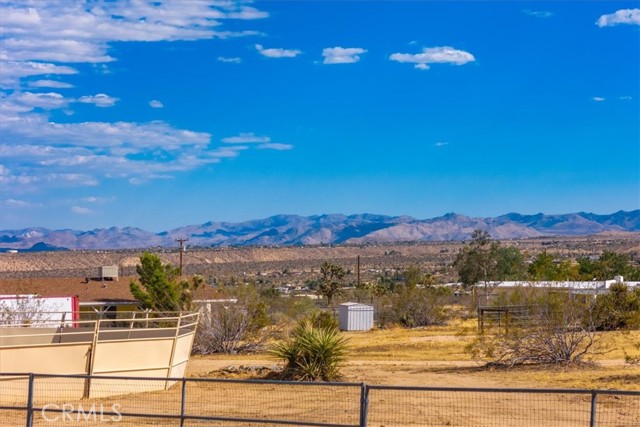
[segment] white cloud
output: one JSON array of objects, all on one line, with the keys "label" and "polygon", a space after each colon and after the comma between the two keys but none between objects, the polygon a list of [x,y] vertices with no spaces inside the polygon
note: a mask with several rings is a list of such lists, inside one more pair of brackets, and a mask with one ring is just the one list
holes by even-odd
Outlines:
[{"label": "white cloud", "polygon": [[83,96],[78,99],[78,102],[83,103],[89,103],[93,104],[98,107],[110,107],[114,106],[118,99],[104,94],[98,94],[94,96]]},{"label": "white cloud", "polygon": [[255,148],[262,149],[268,149],[280,151],[289,150],[294,148],[294,146],[289,144],[277,143],[264,143],[259,145]]},{"label": "white cloud", "polygon": [[238,57],[224,57],[220,56],[216,59],[220,62],[227,63],[234,63],[238,64],[242,62],[242,58]]},{"label": "white cloud", "polygon": [[[61,66],[48,63],[33,62],[29,61],[25,62],[8,61],[2,60],[0,63],[0,87],[11,88],[17,87],[21,78],[40,75],[65,75],[76,74],[77,70],[67,66]],[[0,60],[2,57],[2,51],[0,51]]]},{"label": "white cloud", "polygon": [[[28,192],[42,190],[49,186],[87,186],[96,185],[103,179],[135,179],[146,180],[174,173],[195,169],[205,165],[219,162],[222,156],[231,157],[230,152],[220,153],[209,147],[211,139],[210,134],[176,129],[163,122],[137,123],[124,122],[108,123],[99,122],[61,123],[49,122],[45,114],[32,112],[16,112],[12,109],[0,108],[0,132],[3,136],[3,142],[0,146],[0,156],[4,165],[1,171],[0,181],[7,190],[6,194],[21,194]],[[4,105],[14,106],[4,98],[0,98],[0,107]],[[34,104],[42,98],[35,98]]]},{"label": "white cloud", "polygon": [[247,133],[241,133],[236,136],[223,138],[221,142],[232,144],[257,143],[269,143],[271,140],[271,138],[266,136],[257,136],[252,132]]},{"label": "white cloud", "polygon": [[265,49],[262,45],[256,43],[255,47],[260,54],[267,57],[274,58],[292,58],[302,53],[300,50],[291,49],[273,48],[269,48]]},{"label": "white cloud", "polygon": [[242,6],[238,11],[232,12],[226,14],[225,18],[232,19],[250,20],[267,18],[269,15],[267,12],[261,11],[255,8],[246,6]]},{"label": "white cloud", "polygon": [[[268,14],[248,5],[248,1],[222,0],[172,1],[71,1],[51,2],[32,0],[0,0],[0,86],[8,91],[0,91],[0,159],[0,181],[7,197],[33,191],[45,191],[48,187],[81,186],[96,186],[103,180],[120,179],[139,184],[154,179],[169,179],[176,173],[204,167],[238,155],[250,147],[239,143],[241,138],[250,139],[257,144],[272,144],[270,138],[246,133],[229,139],[231,145],[213,146],[208,133],[176,128],[162,121],[142,123],[130,122],[69,121],[53,122],[49,110],[58,110],[71,115],[73,103],[89,103],[101,107],[115,106],[119,99],[103,93],[76,97],[67,97],[55,92],[24,91],[24,87],[63,89],[72,87],[63,77],[79,73],[75,66],[84,70],[92,68],[96,75],[109,73],[118,51],[110,46],[115,42],[183,41],[258,35],[262,33],[248,29],[236,28],[232,31],[222,28],[225,20],[249,20],[266,18]],[[299,51],[265,48],[263,54],[275,56],[297,55]],[[100,203],[98,197],[73,203],[79,208],[88,203]],[[163,107],[160,101],[153,100],[148,104],[153,108]],[[224,58],[231,62],[241,62],[240,58]]]},{"label": "white cloud", "polygon": [[28,201],[9,198],[3,203],[5,206],[17,208],[31,208],[38,207],[41,205],[37,203],[33,203]]},{"label": "white cloud", "polygon": [[90,196],[82,199],[84,202],[88,203],[101,204],[110,203],[116,200],[118,198],[114,197],[104,197]]},{"label": "white cloud", "polygon": [[81,215],[86,215],[94,213],[95,212],[90,209],[85,207],[76,206],[74,206],[69,209],[73,212],[73,213]]},{"label": "white cloud", "polygon": [[34,108],[53,109],[64,108],[69,104],[70,100],[65,98],[60,94],[51,92],[47,93],[37,93],[26,92],[22,93],[15,93],[9,98],[10,102],[26,107],[30,110]]},{"label": "white cloud", "polygon": [[532,16],[538,18],[548,18],[554,16],[553,12],[547,11],[539,11],[527,9],[524,9],[522,12],[530,16]]},{"label": "white cloud", "polygon": [[448,142],[443,141],[439,141],[434,144],[437,147],[443,147],[449,144]]},{"label": "white cloud", "polygon": [[422,52],[417,54],[401,53],[394,53],[390,55],[389,60],[405,63],[414,63],[416,68],[425,70],[430,68],[428,64],[439,63],[448,63],[457,65],[461,65],[475,61],[475,57],[471,53],[464,51],[455,49],[447,46],[442,47],[424,48]]},{"label": "white cloud", "polygon": [[[103,63],[117,60],[109,54],[109,45],[113,42],[143,42],[211,39],[255,35],[260,33],[250,30],[229,31],[218,29],[224,20],[249,20],[267,18],[267,13],[246,5],[244,1],[216,0],[151,2],[143,1],[111,2],[67,1],[56,2],[11,0],[2,0],[0,4],[0,15],[2,19],[2,29],[0,35],[0,58],[3,62],[0,72],[0,86],[10,88],[17,88],[20,79],[30,75],[47,74],[69,74],[76,71],[64,66],[51,63]],[[47,73],[43,68],[54,69]]]},{"label": "white cloud", "polygon": [[[281,151],[293,149],[294,145],[272,142],[270,137],[266,136],[258,136],[251,132],[249,133],[241,133],[236,136],[223,138],[222,142],[229,144],[256,144],[255,149],[267,149]],[[239,148],[244,149],[248,149],[248,146],[234,146],[229,148],[235,149]]]},{"label": "white cloud", "polygon": [[593,97],[592,100],[596,102],[602,102],[606,100],[604,97],[600,97],[596,96],[597,97]]},{"label": "white cloud", "polygon": [[209,158],[233,158],[238,156],[241,151],[249,149],[249,146],[243,146],[235,145],[237,146],[223,147],[218,149],[214,151],[209,153]]},{"label": "white cloud", "polygon": [[640,25],[640,9],[622,9],[617,11],[612,14],[603,15],[597,20],[596,24],[600,27],[614,26],[615,25],[621,24]]},{"label": "white cloud", "polygon": [[56,88],[60,89],[73,88],[74,86],[68,83],[52,80],[36,80],[38,81],[29,82],[29,86],[35,88]]},{"label": "white cloud", "polygon": [[630,96],[622,96],[618,99],[623,100],[630,100],[633,98]]},{"label": "white cloud", "polygon": [[149,102],[149,106],[153,108],[164,108],[164,106],[162,102],[158,100],[152,100]]},{"label": "white cloud", "polygon": [[352,48],[334,47],[332,48],[324,48],[322,52],[324,59],[323,64],[337,64],[354,63],[359,61],[360,59],[359,55],[368,52],[362,48]]}]

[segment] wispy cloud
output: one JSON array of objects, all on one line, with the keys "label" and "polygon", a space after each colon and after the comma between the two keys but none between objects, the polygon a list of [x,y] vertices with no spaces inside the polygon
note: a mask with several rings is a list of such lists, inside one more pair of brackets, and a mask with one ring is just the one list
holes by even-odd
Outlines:
[{"label": "wispy cloud", "polygon": [[94,211],[88,208],[84,207],[76,206],[72,206],[70,209],[73,213],[81,215],[88,215],[94,213]]},{"label": "wispy cloud", "polygon": [[345,64],[358,62],[360,59],[360,55],[367,52],[364,48],[352,48],[335,47],[331,48],[324,48],[322,52],[324,59],[323,64]]},{"label": "wispy cloud", "polygon": [[82,199],[83,202],[95,204],[104,204],[113,202],[118,199],[115,197],[104,197],[94,196],[90,196]]},{"label": "wispy cloud", "polygon": [[36,208],[41,206],[42,205],[38,203],[28,202],[30,201],[9,198],[3,202],[4,205],[8,207],[19,208]]},{"label": "wispy cloud", "polygon": [[596,96],[592,98],[593,101],[598,102],[604,102],[606,99],[607,98]]},{"label": "wispy cloud", "polygon": [[[241,133],[236,136],[223,138],[222,142],[229,144],[256,144],[255,149],[265,149],[281,151],[293,149],[294,145],[275,142],[272,142],[271,138],[267,136],[258,136],[251,132],[249,133]],[[244,149],[250,148],[247,146],[240,146]]]},{"label": "wispy cloud", "polygon": [[596,21],[596,25],[600,27],[604,27],[617,25],[622,24],[636,25],[640,25],[640,9],[636,8],[634,9],[622,9],[610,14],[603,15]]},{"label": "wispy cloud", "polygon": [[227,13],[225,17],[227,19],[235,19],[246,20],[261,19],[269,17],[268,13],[264,11],[261,11],[253,7],[246,6],[242,6],[236,11]]},{"label": "wispy cloud", "polygon": [[275,150],[279,151],[290,150],[294,148],[294,146],[290,144],[276,143],[265,143],[257,146],[256,148],[261,149],[268,149]]},{"label": "wispy cloud", "polygon": [[[7,195],[43,190],[50,186],[95,186],[105,179],[121,179],[138,183],[156,179],[170,179],[174,173],[196,169],[238,155],[248,146],[212,147],[211,134],[176,128],[162,121],[142,123],[132,122],[66,121],[50,121],[50,111],[57,110],[72,116],[75,103],[92,104],[99,107],[117,106],[118,98],[103,93],[72,97],[64,96],[51,90],[72,88],[64,78],[90,66],[95,74],[108,74],[112,67],[107,65],[117,61],[117,50],[111,49],[113,42],[136,42],[185,41],[258,35],[256,30],[238,28],[248,21],[265,18],[269,15],[244,1],[210,0],[170,2],[101,2],[69,1],[57,2],[10,0],[0,0],[1,31],[0,40],[0,87],[8,91],[0,91],[0,132],[3,136],[0,146],[0,180]],[[235,24],[233,32],[223,27],[226,20],[245,21]],[[153,108],[163,108],[160,100],[152,100],[148,105]],[[87,203],[99,203],[98,199],[78,202],[78,208]],[[37,93],[40,88],[50,88],[47,92]],[[26,86],[34,89],[24,92]]]},{"label": "wispy cloud", "polygon": [[618,98],[621,100],[630,100],[633,98],[630,96],[622,96]]},{"label": "wispy cloud", "polygon": [[547,11],[532,10],[528,9],[524,9],[522,12],[527,15],[538,18],[548,18],[554,16],[553,12]]},{"label": "wispy cloud", "polygon": [[[22,62],[14,61],[7,61],[3,60],[0,67],[0,87],[13,89],[18,87],[20,79],[25,77],[43,75],[66,75],[77,74],[77,70],[71,67],[52,64],[29,61]],[[2,10],[0,6],[0,15]]]},{"label": "wispy cloud", "polygon": [[62,63],[71,64],[83,63],[98,64],[117,60],[109,52],[110,42],[148,42],[226,38],[259,34],[251,30],[228,31],[219,29],[225,20],[254,20],[268,17],[268,13],[246,5],[246,2],[213,0],[170,2],[102,2],[86,4],[82,1],[44,2],[25,2],[21,0],[3,0],[0,4],[0,15],[2,19],[2,66],[0,70],[0,86],[10,88],[16,88],[20,79],[31,75],[60,74],[69,74],[77,72],[72,68],[58,64]]},{"label": "wispy cloud", "polygon": [[115,105],[118,99],[105,94],[98,94],[94,96],[83,96],[78,99],[78,102],[83,103],[88,103],[93,104],[98,107],[111,107]]},{"label": "wispy cloud", "polygon": [[417,54],[401,53],[394,53],[390,55],[389,60],[405,63],[414,63],[415,68],[425,70],[430,68],[429,64],[440,63],[446,63],[460,65],[475,61],[475,57],[471,53],[446,46],[441,47],[424,48],[422,52]]},{"label": "wispy cloud", "polygon": [[448,142],[443,141],[439,141],[434,144],[437,147],[443,147],[449,144]]},{"label": "wispy cloud", "polygon": [[300,50],[293,49],[273,48],[265,48],[260,44],[256,44],[255,47],[258,52],[262,55],[266,57],[273,58],[292,58],[297,56],[302,53]]},{"label": "wispy cloud", "polygon": [[216,59],[220,62],[227,63],[233,63],[238,64],[242,62],[242,58],[238,57],[226,57],[220,56]]},{"label": "wispy cloud", "polygon": [[222,142],[232,144],[258,143],[269,143],[271,140],[271,138],[266,136],[257,136],[252,132],[247,133],[241,133],[237,136],[227,137],[222,139]]},{"label": "wispy cloud", "polygon": [[65,108],[73,99],[67,99],[60,94],[52,92],[44,93],[39,93],[25,92],[23,93],[15,93],[0,102],[0,109],[8,108],[10,109],[19,106],[25,107],[20,111],[29,111],[35,108],[52,109]]},{"label": "wispy cloud", "polygon": [[35,88],[55,88],[60,89],[73,88],[74,86],[68,83],[52,80],[36,80],[38,81],[29,82],[29,86]]}]

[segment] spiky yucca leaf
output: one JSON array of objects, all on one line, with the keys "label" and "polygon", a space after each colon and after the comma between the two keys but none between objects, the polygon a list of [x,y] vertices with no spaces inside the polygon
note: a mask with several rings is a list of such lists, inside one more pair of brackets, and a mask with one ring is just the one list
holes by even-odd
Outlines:
[{"label": "spiky yucca leaf", "polygon": [[285,361],[286,365],[282,375],[284,379],[304,381],[338,381],[343,377],[340,373],[340,368],[346,357],[347,345],[347,339],[341,336],[337,328],[317,328],[309,321],[302,321],[294,330],[290,340],[278,343],[271,348],[270,353],[273,357]]}]

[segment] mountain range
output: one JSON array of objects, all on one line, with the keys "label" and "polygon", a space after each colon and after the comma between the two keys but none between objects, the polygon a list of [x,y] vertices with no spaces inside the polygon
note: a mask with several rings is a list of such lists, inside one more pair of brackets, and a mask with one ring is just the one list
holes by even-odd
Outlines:
[{"label": "mountain range", "polygon": [[156,233],[133,227],[118,228],[114,227],[85,231],[68,229],[54,230],[36,227],[17,230],[0,230],[0,251],[14,250],[25,251],[72,249],[137,249],[155,247],[175,247],[177,238],[188,238],[188,245],[200,247],[239,246],[276,246],[440,241],[469,239],[475,229],[487,230],[494,239],[530,238],[545,236],[568,236],[591,235],[604,232],[640,232],[640,210],[601,215],[585,212],[551,215],[542,214],[528,215],[512,213],[492,218],[475,218],[453,213],[430,219],[418,219],[408,216],[390,216],[370,214],[357,214],[353,215],[331,214],[309,216],[289,215],[277,215],[268,218],[237,223],[225,222],[208,222],[198,225],[191,225]]}]

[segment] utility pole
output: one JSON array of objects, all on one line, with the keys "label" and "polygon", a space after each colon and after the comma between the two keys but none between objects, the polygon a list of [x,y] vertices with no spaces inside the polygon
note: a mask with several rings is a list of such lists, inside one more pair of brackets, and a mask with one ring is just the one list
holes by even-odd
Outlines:
[{"label": "utility pole", "polygon": [[190,239],[186,238],[179,238],[179,239],[174,240],[180,244],[180,248],[179,269],[179,275],[182,276],[183,270],[183,253],[185,252],[185,248],[184,243],[188,241]]},{"label": "utility pole", "polygon": [[360,288],[360,255],[357,255],[357,288]]}]

